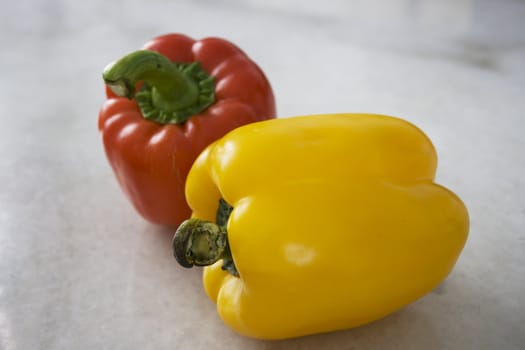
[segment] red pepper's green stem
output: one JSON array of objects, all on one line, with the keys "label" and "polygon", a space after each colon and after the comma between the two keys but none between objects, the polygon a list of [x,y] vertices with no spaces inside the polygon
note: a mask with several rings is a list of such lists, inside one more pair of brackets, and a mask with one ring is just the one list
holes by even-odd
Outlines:
[{"label": "red pepper's green stem", "polygon": [[233,261],[228,241],[226,226],[227,219],[225,215],[229,215],[232,209],[227,203],[221,200],[218,211],[217,218],[221,221],[225,219],[224,223],[215,223],[194,218],[189,219],[183,222],[177,229],[172,241],[174,255],[178,263],[184,267],[190,268],[195,265],[200,266],[207,266],[213,264],[222,258],[223,262],[223,269],[235,276],[239,276],[238,272]]},{"label": "red pepper's green stem", "polygon": [[[176,63],[171,61],[166,57],[154,51],[140,50],[127,55],[106,67],[103,73],[103,78],[106,83],[116,95],[131,99],[135,97],[143,115],[147,119],[162,123],[182,123],[191,116],[202,111],[214,102],[214,79],[201,68],[198,62],[186,63]],[[143,87],[139,92],[135,93],[135,87],[138,81],[144,82]]]}]

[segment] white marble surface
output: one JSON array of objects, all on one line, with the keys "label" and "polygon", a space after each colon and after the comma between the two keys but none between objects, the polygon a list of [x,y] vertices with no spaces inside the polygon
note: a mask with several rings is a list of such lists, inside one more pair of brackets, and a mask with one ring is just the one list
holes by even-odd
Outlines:
[{"label": "white marble surface", "polygon": [[[5,2],[0,13],[0,238],[0,349],[412,349],[523,349],[525,345],[525,157],[525,2],[516,0],[486,1],[469,0],[313,1],[288,0],[116,1],[22,0]],[[239,337],[223,325],[201,287],[200,271],[179,269],[170,253],[171,230],[154,226],[140,219],[123,196],[106,161],[97,130],[97,114],[104,98],[100,72],[109,61],[138,48],[151,37],[168,32],[182,32],[197,38],[220,35],[238,44],[265,70],[275,89],[280,117],[327,112],[376,112],[404,117],[421,127],[432,138],[440,157],[438,180],[462,196],[471,214],[470,238],[453,272],[440,288],[396,314],[362,328],[283,341],[266,342]]]}]

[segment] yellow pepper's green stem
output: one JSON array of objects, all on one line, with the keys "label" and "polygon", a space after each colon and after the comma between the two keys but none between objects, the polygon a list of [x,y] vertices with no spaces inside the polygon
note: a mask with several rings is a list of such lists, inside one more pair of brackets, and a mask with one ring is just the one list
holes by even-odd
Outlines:
[{"label": "yellow pepper's green stem", "polygon": [[177,229],[173,239],[173,243],[174,255],[177,261],[184,267],[192,267],[193,265],[202,266],[210,265],[221,259],[225,249],[226,243],[226,232],[219,226],[214,223],[193,218],[183,222]]},{"label": "yellow pepper's green stem", "polygon": [[235,276],[239,275],[232,258],[227,236],[226,224],[232,209],[225,201],[221,199],[217,213],[217,224],[212,222],[201,220],[196,218],[192,218],[185,221],[179,226],[174,235],[172,244],[175,258],[180,265],[187,268],[195,266],[206,266],[211,265],[221,259],[223,260],[223,269]]}]

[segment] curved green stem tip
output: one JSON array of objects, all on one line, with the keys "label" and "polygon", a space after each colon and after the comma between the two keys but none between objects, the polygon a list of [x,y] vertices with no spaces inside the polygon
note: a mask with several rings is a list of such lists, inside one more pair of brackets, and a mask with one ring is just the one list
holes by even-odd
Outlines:
[{"label": "curved green stem tip", "polygon": [[[182,123],[190,117],[203,111],[215,101],[214,86],[214,78],[202,69],[199,62],[183,63],[172,62],[166,57],[154,51],[140,50],[129,54],[107,66],[103,73],[103,79],[110,89],[118,96],[125,97],[130,99],[135,98],[145,119],[151,120],[160,123]],[[141,90],[136,92],[136,86],[139,81],[143,82]]]}]

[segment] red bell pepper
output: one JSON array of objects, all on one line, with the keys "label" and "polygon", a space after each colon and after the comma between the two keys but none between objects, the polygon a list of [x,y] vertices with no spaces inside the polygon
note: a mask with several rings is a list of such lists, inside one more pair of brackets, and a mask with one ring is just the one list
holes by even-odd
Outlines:
[{"label": "red bell pepper", "polygon": [[146,44],[144,49],[130,54],[112,64],[105,69],[103,76],[108,87],[106,91],[108,99],[100,110],[98,126],[102,137],[107,157],[121,187],[138,212],[146,219],[153,223],[176,226],[189,217],[191,212],[186,202],[184,190],[186,176],[195,159],[206,146],[223,136],[229,131],[245,124],[275,117],[275,103],[271,86],[260,68],[232,43],[218,38],[207,38],[197,41],[181,34],[169,34],[155,38]]}]

